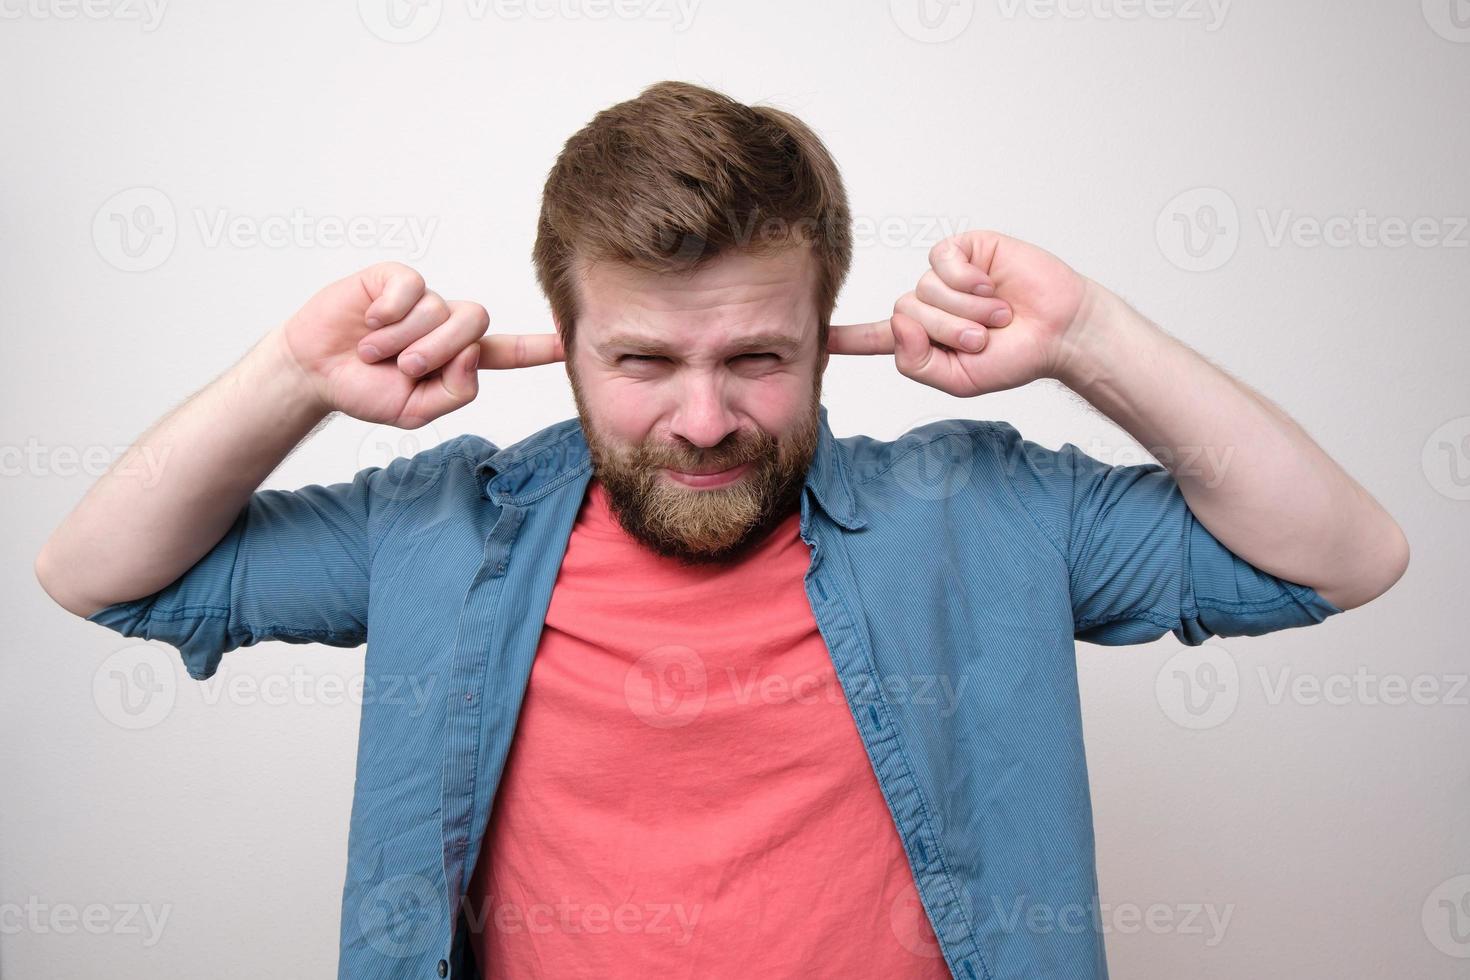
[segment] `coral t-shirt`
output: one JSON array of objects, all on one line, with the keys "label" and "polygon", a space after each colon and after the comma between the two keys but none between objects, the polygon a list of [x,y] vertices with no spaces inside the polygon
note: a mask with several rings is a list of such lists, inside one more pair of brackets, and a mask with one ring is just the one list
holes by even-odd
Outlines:
[{"label": "coral t-shirt", "polygon": [[912,874],[803,589],[810,556],[794,512],[738,564],[691,568],[640,547],[615,521],[602,485],[593,479],[578,515],[555,585],[517,726],[464,909],[483,976],[489,978],[654,978],[664,980],[766,977],[950,978],[914,887]]}]

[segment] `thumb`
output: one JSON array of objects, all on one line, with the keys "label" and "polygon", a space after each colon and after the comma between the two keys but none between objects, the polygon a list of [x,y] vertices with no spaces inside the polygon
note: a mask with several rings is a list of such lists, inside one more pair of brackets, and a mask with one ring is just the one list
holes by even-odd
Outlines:
[{"label": "thumb", "polygon": [[420,380],[408,399],[415,408],[414,416],[427,422],[460,408],[472,401],[478,394],[478,370],[480,349],[477,343],[468,346],[433,376]]},{"label": "thumb", "polygon": [[895,345],[894,354],[896,367],[904,374],[909,375],[921,371],[935,353],[922,324],[904,314],[894,313],[891,319],[892,329]]}]

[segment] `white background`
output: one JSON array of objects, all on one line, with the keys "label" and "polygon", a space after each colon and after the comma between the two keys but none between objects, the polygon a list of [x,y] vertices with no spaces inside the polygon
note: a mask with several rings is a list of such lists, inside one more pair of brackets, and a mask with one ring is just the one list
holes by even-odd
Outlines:
[{"label": "white background", "polygon": [[[31,573],[35,551],[107,463],[158,417],[215,377],[323,284],[380,258],[410,260],[444,296],[484,302],[497,332],[551,329],[529,258],[542,181],[563,141],[598,110],[669,77],[794,111],[816,129],[844,168],[859,244],[836,322],[883,318],[925,270],[928,247],[948,232],[989,226],[1045,246],[1282,406],[1403,523],[1414,551],[1410,572],[1385,598],[1314,627],[1184,650],[1172,636],[1143,647],[1078,646],[1109,958],[1115,977],[1446,978],[1470,972],[1470,786],[1464,609],[1470,525],[1469,215],[1470,27],[1457,28],[1451,3],[1242,2],[1213,10],[1199,2],[1072,0],[1069,6],[932,0],[923,20],[910,0],[809,4],[746,0],[594,9],[431,1],[394,29],[383,0],[168,4],[159,12],[117,1],[1,0],[0,322],[3,326],[3,655],[0,664],[0,971],[4,977],[333,976],[359,708],[339,688],[362,670],[362,651],[269,643],[228,654],[212,687],[188,680],[170,647],[159,679],[173,699],[140,726],[106,695],[107,671],[135,645],[50,603]],[[889,438],[935,417],[1003,418],[1048,447],[1071,441],[1111,463],[1145,460],[1130,438],[1053,383],[962,401],[906,380],[883,358],[835,358],[824,384],[834,430]],[[469,430],[504,445],[575,412],[560,366],[484,375],[478,401],[420,431],[394,434],[341,418],[288,458],[267,486],[330,483]],[[309,229],[363,217],[371,242],[351,248],[310,232],[272,244],[213,237],[220,219],[249,231],[298,212]],[[1225,695],[1207,715],[1189,715],[1177,678],[1197,675],[1204,658],[1224,672]],[[1309,238],[1311,223],[1365,215],[1337,246]],[[394,215],[433,229],[421,253],[390,234]],[[1420,243],[1386,244],[1380,223],[1419,220]],[[1394,704],[1399,682],[1436,694]],[[250,678],[289,690],[252,694]]]}]

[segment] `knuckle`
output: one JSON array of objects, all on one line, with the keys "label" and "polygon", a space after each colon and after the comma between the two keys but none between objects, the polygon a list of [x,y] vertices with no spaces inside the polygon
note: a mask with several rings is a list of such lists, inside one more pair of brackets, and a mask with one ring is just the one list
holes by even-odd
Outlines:
[{"label": "knuckle", "polygon": [[411,267],[398,263],[398,274],[415,290],[421,292],[426,289],[426,282],[421,273]]},{"label": "knuckle", "polygon": [[419,274],[411,267],[401,262],[394,260],[385,260],[368,267],[369,271],[373,271],[381,274],[387,279],[405,278],[411,281],[416,278],[421,281]]},{"label": "knuckle", "polygon": [[422,300],[425,311],[436,324],[445,322],[450,314],[450,306],[439,294],[432,292],[426,292]]},{"label": "knuckle", "polygon": [[955,251],[959,246],[960,235],[949,235],[936,242],[929,250],[929,259],[931,263],[935,263]]},{"label": "knuckle", "polygon": [[398,287],[404,290],[410,299],[421,297],[426,292],[426,283],[422,275],[412,268],[401,263],[387,263],[390,267],[386,277],[387,283]]},{"label": "knuckle", "polygon": [[488,328],[490,318],[488,312],[484,306],[476,302],[468,301],[463,301],[460,306],[466,316],[478,330],[483,331]]}]

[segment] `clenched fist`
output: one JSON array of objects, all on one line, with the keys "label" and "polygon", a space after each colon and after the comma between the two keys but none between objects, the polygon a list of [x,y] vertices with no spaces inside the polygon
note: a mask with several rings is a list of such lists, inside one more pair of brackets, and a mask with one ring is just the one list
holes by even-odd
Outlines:
[{"label": "clenched fist", "polygon": [[487,335],[489,316],[483,305],[467,301],[447,301],[427,287],[421,274],[402,263],[380,262],[323,288],[279,329],[279,340],[290,360],[299,365],[325,412],[339,411],[361,420],[413,429],[468,404],[478,393],[478,370],[534,366],[564,360],[563,347],[555,333],[527,335]]},{"label": "clenched fist", "polygon": [[1037,379],[1063,375],[1074,339],[1085,324],[1090,299],[1098,286],[1045,249],[993,231],[977,230],[949,237],[930,249],[930,269],[924,272],[915,289],[900,297],[890,318],[865,323],[830,326],[828,351],[849,354],[893,354],[899,372],[922,383],[962,398],[1019,387]]}]

